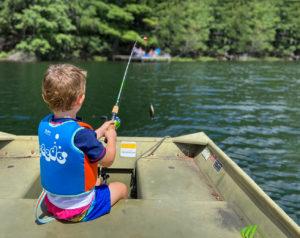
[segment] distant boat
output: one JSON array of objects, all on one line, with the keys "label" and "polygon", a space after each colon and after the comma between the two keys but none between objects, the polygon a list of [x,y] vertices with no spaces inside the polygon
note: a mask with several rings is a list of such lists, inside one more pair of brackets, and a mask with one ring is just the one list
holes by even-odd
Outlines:
[{"label": "distant boat", "polygon": [[[171,60],[171,56],[169,55],[164,55],[160,56],[154,56],[156,57],[145,56],[141,57],[133,56],[131,60],[137,62],[170,62]],[[130,56],[128,55],[114,55],[112,58],[113,61],[128,61],[128,60]]]},{"label": "distant boat", "polygon": [[96,220],[71,225],[60,222],[39,226],[34,223],[34,207],[39,194],[42,190],[40,183],[39,170],[39,149],[37,136],[17,136],[0,132],[0,220],[1,237],[126,237],[139,237],[144,238],[155,237],[240,238],[260,237],[281,238],[300,238],[300,228],[259,186],[204,133],[199,133],[176,137],[153,138],[149,137],[117,137],[117,154],[114,164],[106,172],[110,175],[108,182],[121,181],[131,188],[131,195],[129,199],[119,201],[112,209],[110,214]]}]

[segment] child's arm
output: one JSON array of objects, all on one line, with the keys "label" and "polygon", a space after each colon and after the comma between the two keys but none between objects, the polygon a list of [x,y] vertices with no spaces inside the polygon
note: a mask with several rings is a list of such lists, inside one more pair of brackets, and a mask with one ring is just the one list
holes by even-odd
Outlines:
[{"label": "child's arm", "polygon": [[104,134],[107,140],[106,153],[105,157],[101,160],[100,164],[104,167],[110,167],[113,163],[115,158],[116,150],[116,139],[117,135],[114,126],[110,126],[105,132]]}]

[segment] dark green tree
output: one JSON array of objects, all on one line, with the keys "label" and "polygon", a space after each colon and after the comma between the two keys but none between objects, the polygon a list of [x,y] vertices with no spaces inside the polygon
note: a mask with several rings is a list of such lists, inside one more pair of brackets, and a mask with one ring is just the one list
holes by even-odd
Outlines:
[{"label": "dark green tree", "polygon": [[275,51],[278,56],[292,56],[300,54],[300,16],[299,18],[300,12],[300,1],[285,1],[283,0],[279,2],[280,8],[280,12],[279,14],[280,18],[280,22],[277,27],[277,31],[275,45],[276,49]]},{"label": "dark green tree", "polygon": [[72,55],[75,45],[73,33],[75,32],[76,28],[69,17],[69,10],[67,5],[63,1],[57,0],[37,0],[35,3],[30,5],[20,13],[16,13],[15,16],[16,21],[14,26],[15,32],[16,30],[21,37],[21,41],[16,46],[17,50],[22,50],[28,52],[33,52],[41,59],[47,59],[68,58]]},{"label": "dark green tree", "polygon": [[112,2],[114,1],[82,0],[84,1],[77,1],[77,4],[73,5],[73,12],[75,12],[76,19],[74,19],[79,33],[77,37],[80,53],[90,55],[105,52],[106,54],[115,53],[123,49],[127,50],[127,46],[132,44],[132,42],[136,40],[143,44],[142,33],[148,29],[151,29],[151,9],[146,6],[146,5],[134,3],[132,1],[128,4],[116,4],[121,1]]},{"label": "dark green tree", "polygon": [[278,12],[278,8],[274,2],[266,0],[264,1],[253,0],[245,1],[237,0],[226,2],[218,0],[215,4],[214,19],[215,19],[211,27],[211,33],[209,43],[211,53],[219,55],[248,53],[254,55],[264,55],[274,51],[273,44],[275,39],[276,27],[279,22]]},{"label": "dark green tree", "polygon": [[8,51],[12,50],[21,39],[22,36],[19,34],[18,30],[15,29],[15,25],[17,21],[17,14],[19,14],[27,7],[33,2],[29,0],[3,0],[5,1],[0,1],[0,50],[7,51]]},{"label": "dark green tree", "polygon": [[206,51],[208,47],[206,43],[209,37],[209,26],[213,19],[211,15],[212,10],[207,1],[196,0],[179,1],[173,0],[159,3],[156,7],[155,14],[158,24],[155,33],[158,39],[158,42],[161,47],[175,55],[184,56],[196,56]]},{"label": "dark green tree", "polygon": [[0,51],[4,52],[23,51],[33,53],[41,60],[46,60],[80,58],[87,59],[97,55],[108,55],[129,52],[133,41],[137,40],[141,44],[143,44],[142,36],[147,35],[149,39],[148,46],[159,47],[173,55],[193,57],[205,55],[232,57],[245,53],[255,56],[274,55],[278,56],[298,58],[300,54],[300,1],[272,0],[234,0],[230,1],[218,0],[188,0],[184,1],[174,0],[72,0],[1,0],[0,5]]}]

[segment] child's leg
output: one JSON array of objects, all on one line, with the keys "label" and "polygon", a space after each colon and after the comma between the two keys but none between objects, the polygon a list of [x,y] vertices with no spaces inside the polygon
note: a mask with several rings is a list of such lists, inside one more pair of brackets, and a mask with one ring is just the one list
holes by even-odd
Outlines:
[{"label": "child's leg", "polygon": [[111,206],[112,206],[116,203],[121,199],[126,199],[128,197],[128,193],[127,186],[125,184],[118,182],[113,182],[109,184],[110,195],[111,201]]}]

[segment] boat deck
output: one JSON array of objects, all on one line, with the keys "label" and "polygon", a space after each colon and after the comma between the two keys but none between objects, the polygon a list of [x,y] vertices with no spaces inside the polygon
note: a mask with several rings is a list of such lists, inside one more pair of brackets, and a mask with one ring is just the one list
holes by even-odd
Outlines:
[{"label": "boat deck", "polygon": [[[64,223],[56,221],[43,225],[35,224],[34,210],[37,199],[42,189],[40,184],[39,169],[39,150],[37,136],[17,136],[5,133],[0,133],[0,220],[0,237],[47,237],[51,238],[60,237],[170,237],[192,237],[241,238],[240,230],[247,226],[257,224],[256,238],[263,237],[285,238],[290,237],[300,237],[300,228],[223,152],[203,133],[198,133],[173,138],[119,137],[117,143],[117,157],[112,167],[107,170],[110,177],[108,182],[119,181],[124,182],[129,188],[132,181],[134,185],[131,193],[132,197],[118,202],[107,215],[86,223]],[[123,144],[136,143],[136,153],[134,158],[122,155]]]},{"label": "boat deck", "polygon": [[70,237],[170,237],[207,237],[222,238],[226,237],[235,238],[241,238],[238,230],[240,223],[235,213],[228,206],[227,202],[186,202],[178,203],[173,201],[159,200],[148,200],[132,199],[120,201],[112,210],[111,213],[94,221],[86,223],[66,224],[57,221],[44,225],[36,225],[34,222],[33,212],[35,204],[35,199],[0,199],[1,215],[1,233],[6,235],[4,237]]},{"label": "boat deck", "polygon": [[33,213],[37,197],[41,189],[39,183],[39,167],[38,158],[10,159],[1,159],[0,173],[7,180],[0,180],[0,189],[1,193],[0,206],[1,211],[0,216],[1,222],[0,227],[1,233],[8,237],[87,237],[92,236],[105,237],[109,236],[116,237],[199,237],[199,233],[204,237],[214,237],[231,238],[240,237],[239,230],[243,225],[241,220],[227,202],[221,198],[196,165],[191,158],[172,158],[168,157],[158,158],[144,158],[138,161],[138,193],[139,199],[129,199],[121,201],[114,206],[110,214],[88,223],[66,224],[57,221],[44,225],[35,225]]},{"label": "boat deck", "polygon": [[219,194],[208,181],[195,163],[192,158],[184,156],[182,157],[173,157],[157,158],[153,157],[140,160],[137,167],[139,185],[138,183],[140,197],[144,199],[162,199],[186,201],[210,201],[223,200]]}]

